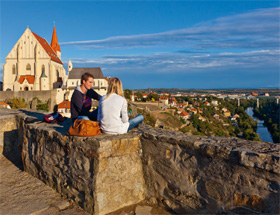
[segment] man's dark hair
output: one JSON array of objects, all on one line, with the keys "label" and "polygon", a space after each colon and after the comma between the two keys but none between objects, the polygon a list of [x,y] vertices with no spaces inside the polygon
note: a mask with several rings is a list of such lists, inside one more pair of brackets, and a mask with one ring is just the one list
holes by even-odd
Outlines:
[{"label": "man's dark hair", "polygon": [[92,74],[88,73],[84,73],[81,77],[81,84],[83,84],[83,80],[87,81],[90,77],[94,79],[94,76]]}]

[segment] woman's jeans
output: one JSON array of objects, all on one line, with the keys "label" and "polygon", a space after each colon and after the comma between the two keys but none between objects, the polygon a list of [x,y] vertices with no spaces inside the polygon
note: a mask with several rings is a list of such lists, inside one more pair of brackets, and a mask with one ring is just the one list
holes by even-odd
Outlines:
[{"label": "woman's jeans", "polygon": [[138,115],[132,119],[130,121],[129,119],[129,124],[128,131],[140,124],[144,119],[143,115],[139,114],[141,115]]},{"label": "woman's jeans", "polygon": [[[143,115],[139,114],[141,115],[138,115],[132,119],[130,121],[129,119],[129,124],[128,131],[140,124],[144,119]],[[90,113],[92,114],[88,117],[89,116],[80,116],[76,118],[78,119],[92,120],[95,121],[96,121],[97,117],[97,112],[95,109],[94,111]],[[95,112],[94,114],[93,112],[96,111],[96,117],[95,120],[94,120],[95,114],[94,116]]]}]

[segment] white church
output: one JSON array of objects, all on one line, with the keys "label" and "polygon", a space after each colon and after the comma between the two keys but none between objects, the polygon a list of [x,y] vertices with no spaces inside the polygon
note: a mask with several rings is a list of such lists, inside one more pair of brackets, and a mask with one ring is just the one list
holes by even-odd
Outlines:
[{"label": "white church", "polygon": [[87,68],[73,68],[71,61],[69,59],[68,68],[68,74],[67,76],[61,58],[61,50],[58,41],[55,26],[53,32],[52,39],[50,44],[43,38],[33,32],[27,26],[27,28],[10,52],[6,58],[6,62],[3,69],[3,91],[36,91],[57,90],[57,96],[56,101],[59,103],[66,100],[70,100],[76,86],[80,85],[80,79],[82,74],[86,72],[91,73],[94,77],[94,82],[92,88],[101,95],[105,95],[107,93],[108,79],[104,77],[103,73],[99,67]]},{"label": "white church", "polygon": [[58,43],[55,26],[54,26],[51,44],[41,37],[33,32],[27,26],[27,28],[10,52],[6,58],[6,62],[3,69],[3,91],[35,91],[50,90],[62,87],[62,80],[66,73],[61,60],[61,51]]}]

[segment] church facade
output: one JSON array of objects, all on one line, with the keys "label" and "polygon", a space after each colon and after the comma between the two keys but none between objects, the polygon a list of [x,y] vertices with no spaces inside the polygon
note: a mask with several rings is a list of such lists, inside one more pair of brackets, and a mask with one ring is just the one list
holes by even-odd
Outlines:
[{"label": "church facade", "polygon": [[66,73],[61,60],[61,52],[56,33],[56,30],[54,26],[51,44],[41,37],[33,32],[27,27],[27,28],[10,52],[6,58],[6,62],[3,69],[3,91],[35,91],[50,90],[62,87],[62,79],[65,77]]}]

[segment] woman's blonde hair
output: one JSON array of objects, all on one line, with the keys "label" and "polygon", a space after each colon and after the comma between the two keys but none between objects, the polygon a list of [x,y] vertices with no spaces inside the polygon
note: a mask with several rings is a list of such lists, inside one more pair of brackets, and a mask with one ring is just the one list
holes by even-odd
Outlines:
[{"label": "woman's blonde hair", "polygon": [[115,77],[116,78],[111,78],[109,82],[109,85],[107,91],[107,95],[108,95],[106,99],[110,97],[112,93],[117,93],[115,94],[122,96],[123,98],[123,90],[122,83],[119,78]]}]

